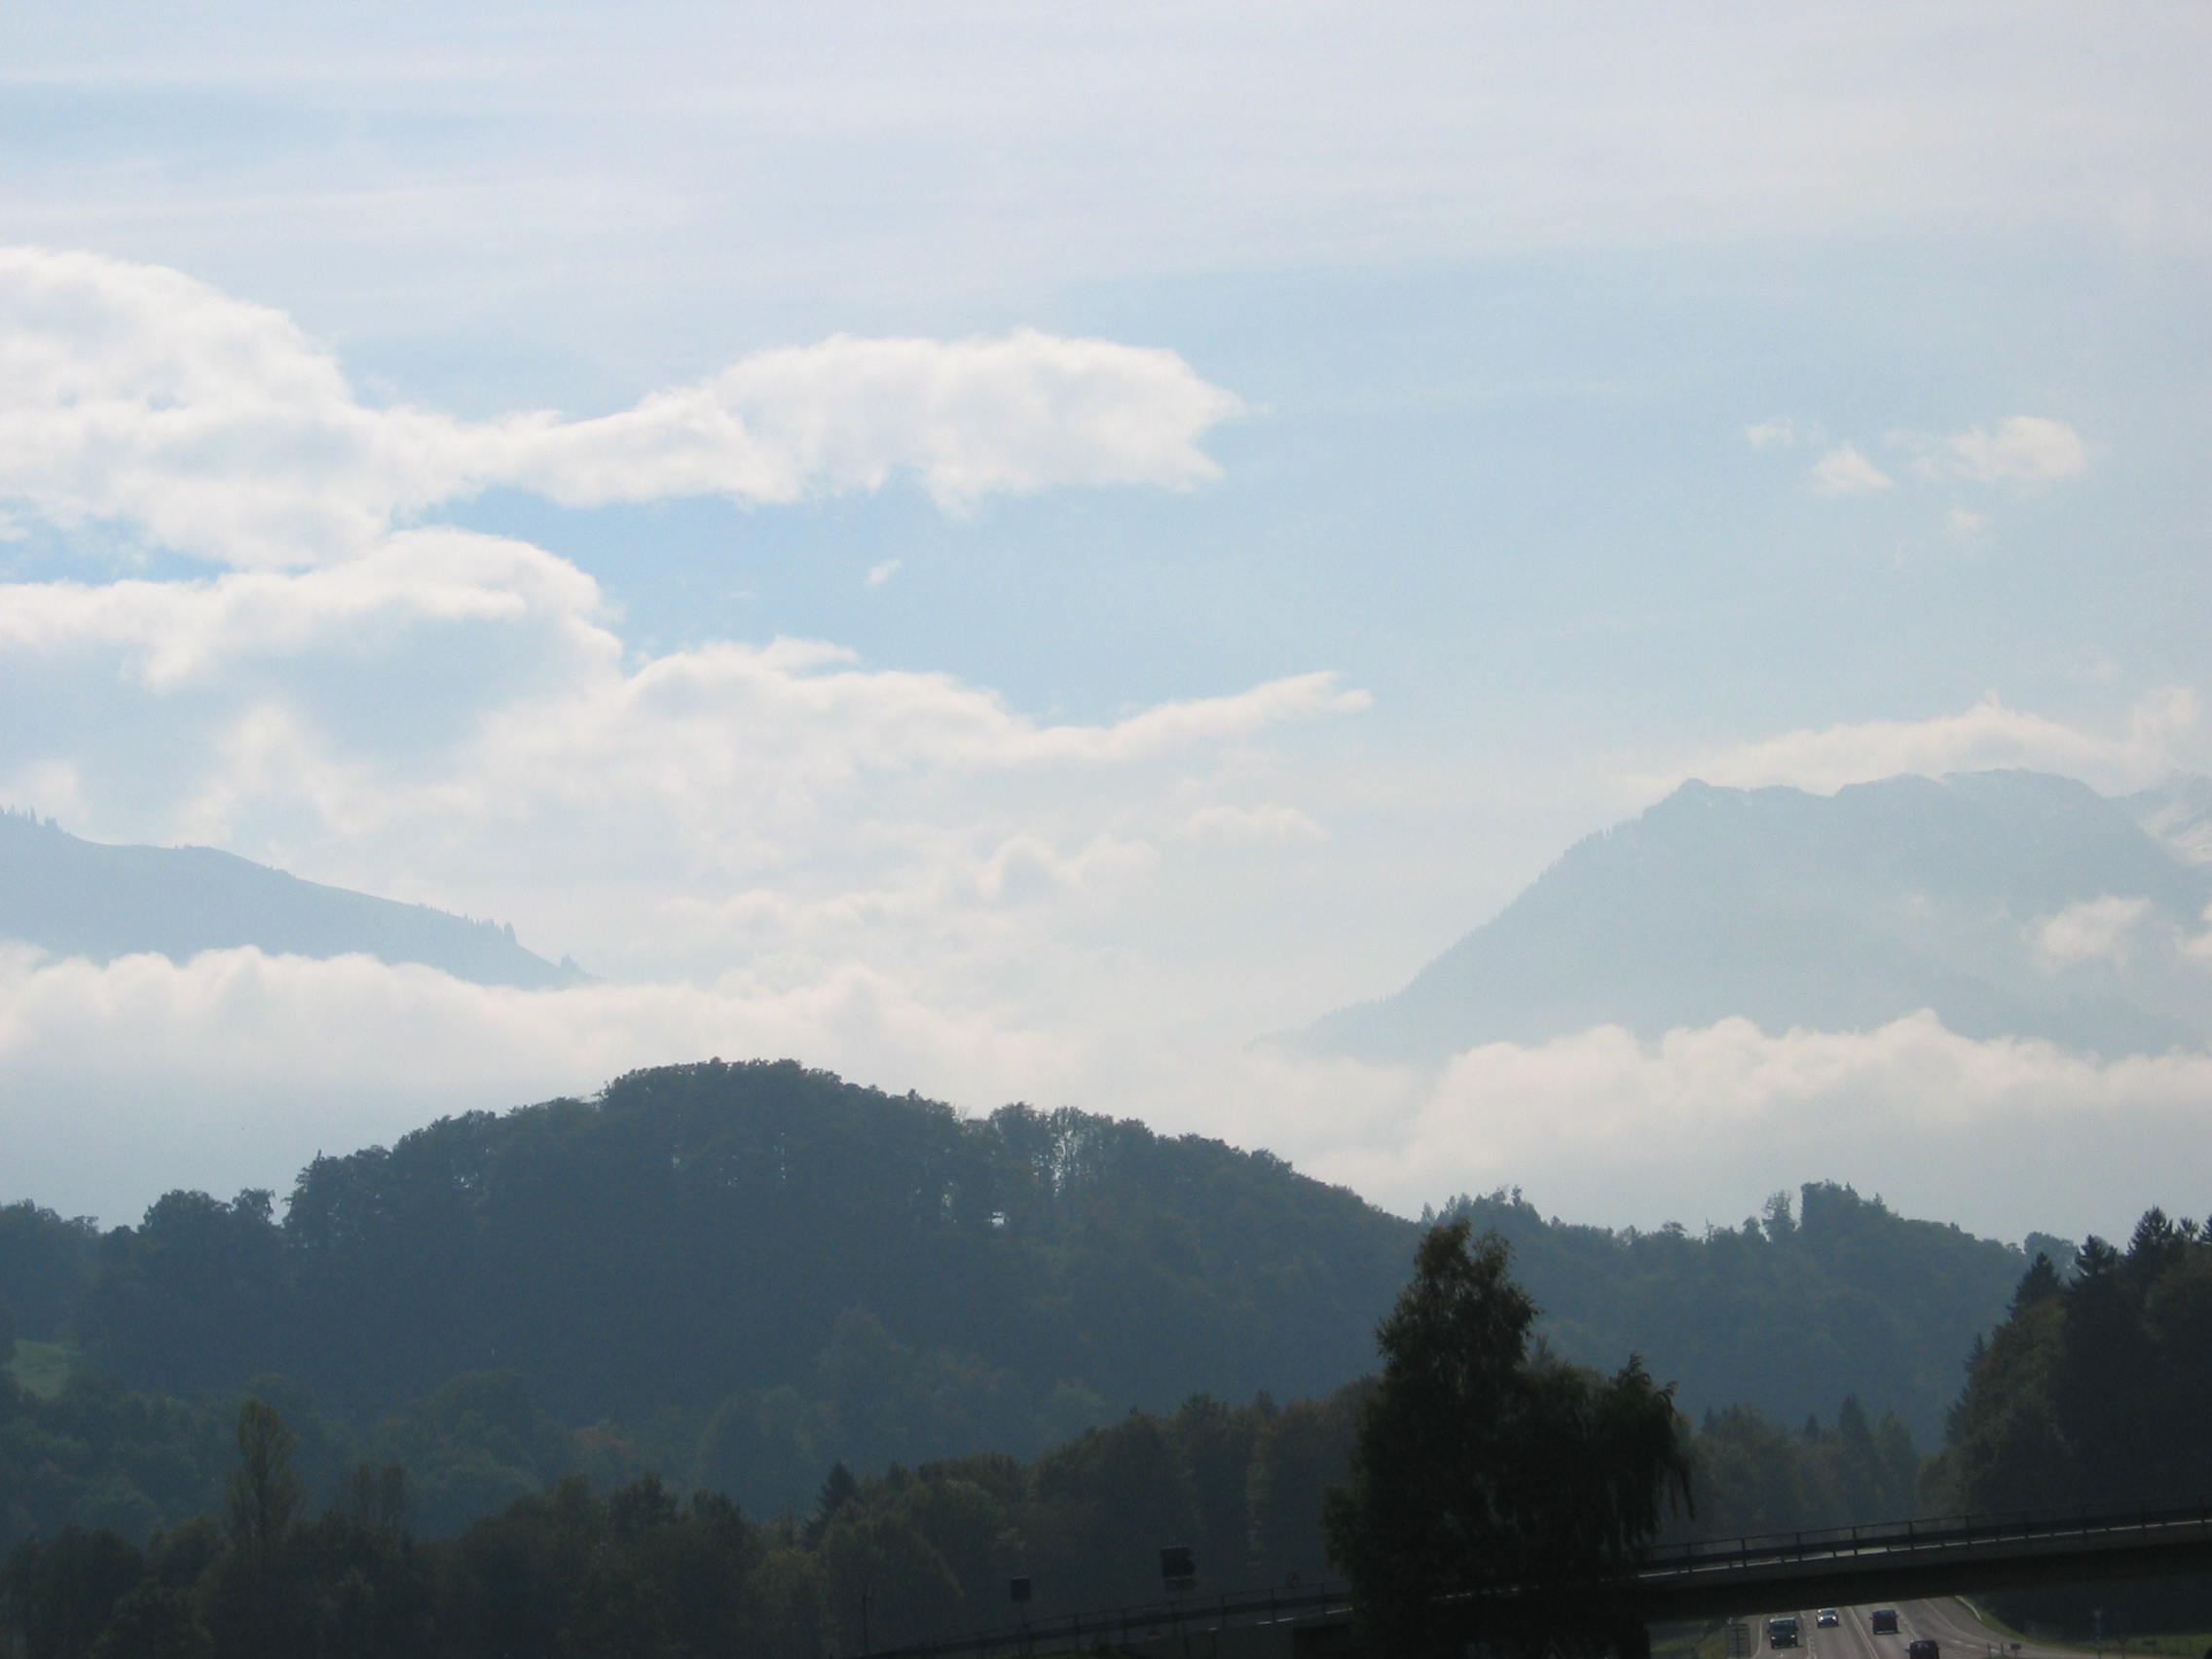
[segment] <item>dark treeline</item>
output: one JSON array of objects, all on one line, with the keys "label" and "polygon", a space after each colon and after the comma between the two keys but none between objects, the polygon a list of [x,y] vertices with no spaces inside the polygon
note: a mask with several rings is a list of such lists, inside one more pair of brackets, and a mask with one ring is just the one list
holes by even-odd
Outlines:
[{"label": "dark treeline", "polygon": [[133,1540],[111,1529],[69,1526],[17,1545],[0,1575],[0,1611],[29,1659],[81,1659],[88,1655],[453,1655],[460,1659],[520,1653],[810,1655],[837,1653],[1014,1623],[1009,1580],[1030,1578],[1033,1617],[1160,1601],[1159,1549],[1172,1542],[1194,1549],[1205,1590],[1317,1581],[1326,1568],[1319,1526],[1323,1486],[1343,1478],[1361,1385],[1320,1401],[1231,1407],[1201,1395],[1167,1417],[1135,1413],[1025,1462],[987,1453],[858,1478],[834,1464],[808,1512],[756,1524],[723,1494],[698,1490],[685,1498],[654,1473],[607,1489],[579,1473],[565,1476],[441,1541],[416,1535],[412,1488],[401,1469],[364,1464],[332,1483],[329,1504],[313,1516],[297,1436],[266,1402],[246,1401],[224,1449],[220,1508]]},{"label": "dark treeline", "polygon": [[1909,1427],[1894,1413],[1872,1421],[1856,1396],[1845,1396],[1829,1423],[1811,1417],[1793,1430],[1741,1405],[1707,1414],[1691,1443],[1693,1513],[1677,1517],[1669,1531],[1674,1539],[1742,1536],[1894,1521],[1920,1514],[1922,1459]]},{"label": "dark treeline", "polygon": [[[2124,1251],[2092,1236],[2064,1267],[2041,1256],[2019,1282],[2007,1319],[1972,1352],[1966,1388],[1952,1416],[1948,1443],[1929,1472],[1933,1493],[1946,1506],[1975,1511],[2196,1502],[2212,1499],[2212,1414],[2204,1409],[2212,1375],[2212,1237],[2201,1225],[2153,1209],[2142,1218]],[[2107,1630],[2203,1629],[2212,1621],[2212,1594],[2199,1579],[2122,1588],[2050,1589],[1998,1599],[2010,1617],[2086,1634],[2103,1607]]]},{"label": "dark treeline", "polygon": [[[309,1413],[303,1431],[256,1398],[228,1414],[131,1397],[111,1386],[75,1383],[50,1404],[0,1389],[0,1446],[97,1440],[94,1410],[130,1422],[125,1459],[139,1468],[160,1464],[205,1511],[134,1534],[127,1524],[44,1527],[16,1544],[0,1573],[0,1619],[29,1659],[228,1659],[574,1653],[809,1659],[1014,1623],[1009,1580],[1029,1578],[1034,1618],[1159,1602],[1159,1549],[1172,1542],[1195,1550],[1201,1593],[1314,1584],[1331,1571],[1322,1532],[1323,1492],[1346,1480],[1367,1382],[1311,1401],[1230,1405],[1198,1395],[1170,1415],[1132,1413],[1028,1460],[982,1453],[856,1477],[835,1463],[801,1510],[758,1520],[719,1492],[613,1467],[600,1448],[533,1412],[512,1380],[477,1377],[454,1385],[417,1421],[349,1467],[326,1420]],[[1895,1419],[1870,1433],[1849,1400],[1832,1427],[1785,1432],[1742,1410],[1715,1417],[1685,1447],[1699,1516],[1787,1527],[1842,1523],[1884,1478],[1883,1456],[1911,1450]],[[424,1526],[420,1486],[385,1456],[429,1456],[433,1469],[496,1455],[535,1459],[547,1482],[441,1537]],[[7,1490],[19,1491],[18,1468],[0,1467]]]}]

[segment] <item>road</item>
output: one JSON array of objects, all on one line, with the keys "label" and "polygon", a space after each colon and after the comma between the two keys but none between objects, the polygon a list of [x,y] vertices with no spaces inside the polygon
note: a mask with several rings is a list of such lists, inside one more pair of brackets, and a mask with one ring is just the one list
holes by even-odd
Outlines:
[{"label": "road", "polygon": [[1838,1625],[1823,1629],[1816,1625],[1817,1608],[1796,1609],[1802,1646],[1778,1653],[1768,1648],[1765,1638],[1766,1621],[1777,1609],[1745,1616],[1752,1641],[1752,1659],[1906,1659],[1907,1643],[1917,1638],[1930,1638],[1940,1643],[1941,1659],[2083,1659],[2081,1650],[2026,1642],[2016,1648],[1983,1626],[1964,1604],[1955,1599],[1898,1602],[1899,1629],[1895,1635],[1876,1635],[1870,1625],[1871,1606],[1842,1607]]}]

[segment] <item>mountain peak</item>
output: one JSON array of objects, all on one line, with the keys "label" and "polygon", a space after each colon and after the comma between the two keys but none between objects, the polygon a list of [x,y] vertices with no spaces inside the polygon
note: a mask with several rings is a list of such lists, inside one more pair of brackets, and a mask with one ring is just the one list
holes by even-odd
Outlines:
[{"label": "mountain peak", "polygon": [[467,919],[429,907],[311,882],[216,849],[106,844],[82,839],[32,814],[0,810],[0,938],[20,940],[56,955],[105,961],[132,953],[155,953],[182,962],[204,950],[252,946],[268,953],[325,958],[359,952],[387,962],[424,964],[474,982],[537,989],[584,977],[570,962],[555,966],[519,945],[511,925]]},{"label": "mountain peak", "polygon": [[[1393,1060],[1435,1060],[1485,1041],[1539,1042],[1611,1022],[1648,1037],[1739,1014],[1769,1028],[1864,1029],[1928,1008],[1968,1036],[2033,1035],[2104,1051],[2157,1050],[2210,1035],[2198,968],[2181,952],[2212,897],[2212,870],[2185,862],[2141,823],[2138,803],[2109,800],[2076,780],[2022,769],[1875,779],[1822,795],[1788,787],[1738,789],[1691,779],[1635,818],[1579,841],[1504,909],[1423,969],[1397,995],[1324,1017],[1305,1034],[1306,1046]],[[2126,967],[2038,954],[2045,925],[2073,906],[2118,897],[2139,904],[2145,941]],[[2156,804],[2180,823],[2195,794],[2175,790]],[[2212,788],[2194,826],[2212,843]]]}]

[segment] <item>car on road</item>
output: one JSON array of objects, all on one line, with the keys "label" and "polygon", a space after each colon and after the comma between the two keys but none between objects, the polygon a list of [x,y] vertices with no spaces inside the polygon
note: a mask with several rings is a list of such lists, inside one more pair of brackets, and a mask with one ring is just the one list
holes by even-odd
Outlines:
[{"label": "car on road", "polygon": [[1818,1609],[1816,1616],[1816,1627],[1821,1628],[1837,1627],[1840,1623],[1839,1609],[1831,1607]]},{"label": "car on road", "polygon": [[1899,1629],[1899,1616],[1895,1608],[1883,1607],[1872,1610],[1869,1622],[1871,1632],[1875,1634],[1897,1634]]},{"label": "car on road", "polygon": [[1795,1648],[1799,1645],[1799,1624],[1795,1615],[1782,1615],[1769,1618],[1767,1622],[1767,1633],[1770,1649]]},{"label": "car on road", "polygon": [[1907,1651],[1910,1659],[1940,1659],[1939,1645],[1935,1640],[1923,1638],[1911,1641],[1908,1644]]}]

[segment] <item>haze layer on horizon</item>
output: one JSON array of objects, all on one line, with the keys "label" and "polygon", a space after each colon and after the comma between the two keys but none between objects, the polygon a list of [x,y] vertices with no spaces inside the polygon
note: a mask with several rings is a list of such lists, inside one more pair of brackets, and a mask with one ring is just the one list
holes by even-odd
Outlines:
[{"label": "haze layer on horizon", "polygon": [[207,843],[320,880],[513,922],[525,943],[601,976],[558,992],[489,991],[416,970],[218,953],[188,964],[0,961],[0,1193],[123,1220],[166,1184],[284,1184],[305,1156],[388,1138],[439,1113],[585,1091],[636,1064],[779,1053],[967,1107],[1065,1102],[1270,1148],[1401,1210],[1503,1183],[1576,1220],[1729,1224],[1776,1188],[1825,1178],[1999,1235],[2124,1231],[2142,1206],[2202,1204],[2204,1054],[2101,1059],[1909,1021],[1873,1031],[1593,1033],[1410,1070],[1250,1051],[1249,1040],[1395,988],[1584,835],[1695,777],[1825,789],[1899,772],[2026,765],[2118,792],[2209,767],[2203,498],[2208,26],[2194,7],[1691,8],[1198,7],[1110,19],[1070,8],[829,6],[780,18],[694,6],[142,10],[96,5],[1,19],[0,201],[18,246],[0,257],[0,798],[100,840]]}]

